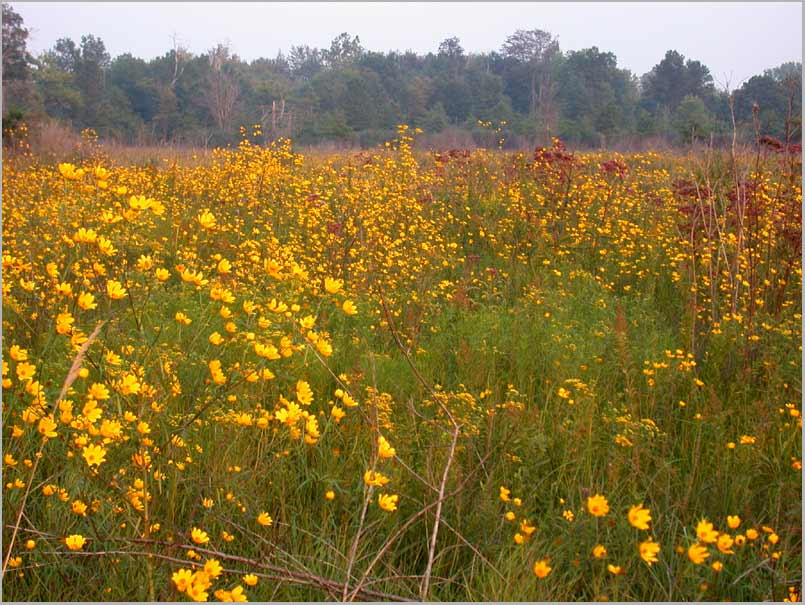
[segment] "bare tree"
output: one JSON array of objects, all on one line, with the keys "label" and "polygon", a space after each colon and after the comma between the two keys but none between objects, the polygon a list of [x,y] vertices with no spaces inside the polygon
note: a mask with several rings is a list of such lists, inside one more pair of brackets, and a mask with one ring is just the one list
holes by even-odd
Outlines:
[{"label": "bare tree", "polygon": [[268,140],[275,140],[279,138],[290,138],[292,135],[293,113],[290,107],[286,105],[286,99],[282,98],[278,101],[273,99],[270,107],[264,106],[261,113],[261,123],[263,130],[267,135]]},{"label": "bare tree", "polygon": [[174,67],[171,84],[170,85],[171,89],[175,89],[176,84],[184,69],[184,63],[189,56],[189,52],[183,46],[178,43],[177,35],[174,32],[171,37],[173,50]]},{"label": "bare tree", "polygon": [[500,51],[506,56],[529,66],[531,72],[530,95],[530,113],[536,119],[538,136],[544,133],[546,140],[550,141],[552,132],[558,119],[558,109],[556,105],[556,85],[553,79],[553,64],[560,52],[558,41],[549,33],[542,30],[518,30],[507,38]]},{"label": "bare tree", "polygon": [[204,92],[204,101],[219,129],[226,130],[230,127],[235,107],[239,94],[239,88],[235,76],[232,72],[232,67],[235,57],[231,56],[228,45],[219,44],[208,52],[210,70],[206,81],[207,85]]}]

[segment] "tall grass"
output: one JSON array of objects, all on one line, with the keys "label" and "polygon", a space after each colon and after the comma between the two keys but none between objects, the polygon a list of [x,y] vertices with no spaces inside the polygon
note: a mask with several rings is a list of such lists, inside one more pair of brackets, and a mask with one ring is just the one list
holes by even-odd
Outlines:
[{"label": "tall grass", "polygon": [[[801,185],[792,156],[757,150],[736,155],[573,154],[558,144],[532,154],[485,151],[417,153],[403,128],[384,152],[307,156],[284,142],[264,149],[245,142],[238,149],[213,151],[201,163],[179,156],[165,166],[97,148],[70,168],[35,157],[5,160],[3,176],[3,312],[4,594],[15,600],[178,600],[202,596],[171,578],[189,568],[208,600],[236,597],[239,585],[251,600],[761,600],[797,596],[801,580]],[[741,545],[707,544],[709,559],[698,565],[687,554],[703,518]],[[71,362],[97,321],[106,322],[87,350],[79,377],[66,393],[58,393]],[[650,530],[637,529],[627,518],[629,508],[640,503],[651,512]],[[650,538],[661,546],[655,564],[641,558],[639,545]],[[589,512],[588,498],[603,494],[611,510],[601,517]],[[106,460],[91,467],[84,458],[94,445],[103,448]],[[266,360],[254,344],[272,345],[288,355]],[[399,496],[394,512],[377,505],[380,493]],[[391,479],[384,487],[366,485],[370,469]],[[219,576],[199,571],[212,558],[225,568]],[[55,409],[56,436],[45,437],[49,409]],[[127,294],[110,298],[108,280],[118,280]],[[390,458],[380,456],[379,435],[396,450]],[[531,570],[543,559],[552,569],[543,579]],[[95,382],[109,387],[109,400],[92,395]],[[72,551],[64,540],[80,534],[87,543]],[[95,295],[94,310],[79,305],[82,292]],[[193,527],[207,532],[209,543],[193,542]],[[309,384],[313,401],[300,394],[299,381]],[[295,401],[302,415],[287,421]]]}]

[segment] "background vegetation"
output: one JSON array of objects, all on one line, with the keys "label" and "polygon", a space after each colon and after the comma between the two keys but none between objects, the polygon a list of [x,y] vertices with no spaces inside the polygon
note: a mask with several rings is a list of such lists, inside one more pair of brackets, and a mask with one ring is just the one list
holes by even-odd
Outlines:
[{"label": "background vegetation", "polygon": [[648,73],[639,76],[619,67],[615,54],[594,47],[577,51],[562,51],[552,34],[539,30],[518,30],[504,41],[498,51],[467,54],[456,37],[441,41],[437,51],[423,56],[410,52],[372,52],[363,48],[358,37],[343,33],[324,49],[297,46],[275,57],[243,61],[222,44],[198,56],[174,44],[163,56],[147,61],[125,53],[112,59],[100,38],[88,34],[79,41],[62,39],[36,59],[26,51],[27,30],[20,16],[3,3],[3,78],[4,124],[12,126],[23,118],[35,127],[52,118],[76,131],[92,127],[103,139],[140,144],[177,144],[203,148],[238,142],[238,126],[260,124],[266,141],[291,136],[298,144],[333,143],[340,146],[370,147],[393,137],[397,123],[422,128],[430,137],[423,142],[442,147],[476,146],[495,147],[502,136],[506,147],[532,148],[557,136],[576,146],[633,148],[645,144],[676,144],[698,139],[732,140],[731,94],[740,137],[749,141],[757,136],[752,110],[756,104],[758,133],[798,141],[801,109],[801,64],[787,63],[746,80],[735,90],[719,90],[707,66],[670,49]]}]

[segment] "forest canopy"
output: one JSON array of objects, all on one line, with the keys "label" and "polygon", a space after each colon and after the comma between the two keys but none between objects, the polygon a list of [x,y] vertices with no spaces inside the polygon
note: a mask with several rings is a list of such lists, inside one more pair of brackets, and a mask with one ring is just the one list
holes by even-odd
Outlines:
[{"label": "forest canopy", "polygon": [[359,37],[342,32],[326,49],[299,45],[275,57],[243,61],[224,43],[197,55],[175,43],[161,56],[147,61],[127,53],[112,58],[100,38],[88,33],[78,41],[60,38],[51,49],[34,58],[27,50],[28,31],[20,15],[3,3],[3,116],[6,129],[22,121],[33,123],[52,118],[77,131],[92,127],[102,138],[129,144],[225,145],[239,140],[239,127],[259,125],[266,141],[287,136],[304,145],[331,142],[344,146],[369,147],[393,137],[397,124],[407,124],[461,145],[530,146],[558,137],[578,147],[629,147],[648,140],[680,145],[696,140],[728,141],[732,139],[733,117],[741,139],[750,140],[761,134],[797,142],[801,137],[801,63],[786,63],[746,80],[734,91],[717,86],[708,67],[671,49],[648,73],[638,76],[619,66],[615,54],[596,48],[563,51],[554,35],[539,29],[515,31],[502,42],[499,50],[483,53],[466,53],[458,37],[444,39],[435,51],[422,56],[410,51],[375,52],[363,48]]}]

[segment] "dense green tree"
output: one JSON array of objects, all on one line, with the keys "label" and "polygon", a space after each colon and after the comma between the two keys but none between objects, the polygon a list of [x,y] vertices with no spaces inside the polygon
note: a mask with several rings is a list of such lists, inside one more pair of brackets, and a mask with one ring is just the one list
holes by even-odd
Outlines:
[{"label": "dense green tree", "polygon": [[329,49],[323,53],[324,61],[328,68],[336,68],[345,66],[355,62],[363,54],[364,50],[360,43],[359,37],[357,36],[351,38],[347,32],[342,33],[333,40]]},{"label": "dense green tree", "polygon": [[35,65],[35,61],[27,49],[28,30],[24,25],[22,17],[8,4],[2,2],[2,91],[3,115],[5,122],[4,127],[13,127],[37,106],[37,101],[34,97],[34,88],[32,84],[32,69]]},{"label": "dense green tree", "polygon": [[431,109],[426,112],[421,121],[422,128],[427,132],[434,133],[440,132],[449,126],[449,118],[442,103],[438,102]]},{"label": "dense green tree", "polygon": [[324,53],[317,49],[312,49],[306,45],[300,46],[293,46],[288,57],[288,62],[291,73],[293,77],[303,80],[309,79],[323,69],[324,63]]},{"label": "dense green tree", "polygon": [[472,92],[466,81],[462,78],[453,78],[449,77],[433,83],[430,106],[441,103],[445,110],[449,119],[452,124],[458,124],[464,121],[470,113],[472,108]]},{"label": "dense green tree", "polygon": [[[575,145],[596,146],[627,144],[639,137],[660,137],[680,143],[712,134],[715,141],[726,141],[731,131],[730,92],[716,90],[707,67],[672,50],[640,80],[618,65],[616,55],[595,48],[562,52],[554,35],[539,29],[519,29],[506,38],[498,51],[468,54],[457,37],[445,38],[434,51],[422,56],[410,51],[372,52],[363,48],[358,36],[342,32],[324,50],[305,45],[293,46],[287,54],[245,62],[221,45],[197,56],[176,45],[163,55],[147,61],[127,53],[111,59],[101,38],[85,34],[78,43],[63,37],[34,61],[26,51],[27,30],[22,19],[9,5],[3,4],[3,99],[6,110],[15,106],[35,121],[49,115],[78,130],[92,126],[102,136],[137,143],[174,143],[205,146],[237,143],[240,125],[262,124],[265,142],[287,136],[307,145],[331,139],[344,144],[372,145],[392,137],[398,123],[422,127],[431,135],[450,128],[449,143],[469,134],[479,144],[496,147],[500,137],[478,122],[507,123],[504,137],[509,145],[544,145],[555,134]],[[747,80],[732,96],[739,136],[753,139],[755,114],[762,134],[801,140],[801,64],[791,62]]]},{"label": "dense green tree", "polygon": [[558,42],[551,34],[542,30],[518,30],[507,38],[501,49],[501,53],[512,62],[512,70],[517,74],[518,78],[528,82],[528,111],[534,120],[536,137],[547,143],[555,129],[558,116],[556,104],[556,85],[555,76],[561,53]]},{"label": "dense green tree", "polygon": [[704,99],[711,96],[715,91],[713,80],[708,68],[698,61],[686,60],[684,56],[674,50],[669,50],[661,62],[654,66],[651,71],[644,75],[641,82],[642,88],[642,105],[655,114],[661,106],[673,112],[684,98],[691,95]]},{"label": "dense green tree", "polygon": [[31,75],[31,67],[34,62],[33,58],[27,50],[27,40],[30,32],[24,25],[22,17],[8,4],[2,2],[2,77],[3,83],[29,80]]},{"label": "dense green tree", "polygon": [[73,121],[79,114],[82,104],[81,94],[74,82],[74,75],[59,68],[56,57],[51,54],[45,54],[40,59],[40,67],[35,74],[35,81],[37,89],[47,115],[69,122]]},{"label": "dense green tree", "polygon": [[503,100],[503,83],[501,77],[488,71],[482,60],[474,58],[467,67],[465,79],[471,95],[471,104],[470,111],[477,119],[488,120],[503,119],[495,113],[499,105]]},{"label": "dense green tree", "polygon": [[672,120],[673,126],[680,139],[684,141],[690,141],[704,139],[710,136],[714,131],[714,120],[712,115],[707,109],[702,99],[694,95],[687,95],[680,103],[674,112]]},{"label": "dense green tree", "polygon": [[627,132],[633,128],[638,93],[636,83],[630,72],[618,68],[614,54],[601,52],[594,47],[589,49],[569,52],[561,63],[558,78],[558,97],[562,119],[560,134],[567,138],[595,145],[604,144],[620,133]]},{"label": "dense green tree", "polygon": [[83,106],[81,114],[81,123],[86,126],[91,126],[96,118],[101,112],[104,104],[109,102],[109,96],[106,85],[106,76],[111,63],[111,58],[102,40],[92,35],[82,36],[80,48],[80,53],[75,72],[75,81],[82,95]]},{"label": "dense green tree", "polygon": [[159,109],[159,90],[149,72],[149,65],[143,60],[127,53],[117,57],[112,61],[109,72],[109,82],[121,91],[127,98],[133,112],[144,122],[151,122]]},{"label": "dense green tree", "polygon": [[734,108],[736,120],[749,133],[754,132],[753,107],[757,107],[758,126],[761,134],[766,134],[782,139],[786,137],[787,127],[790,135],[799,136],[801,127],[802,83],[802,70],[800,63],[787,63],[750,78],[734,94]]}]

